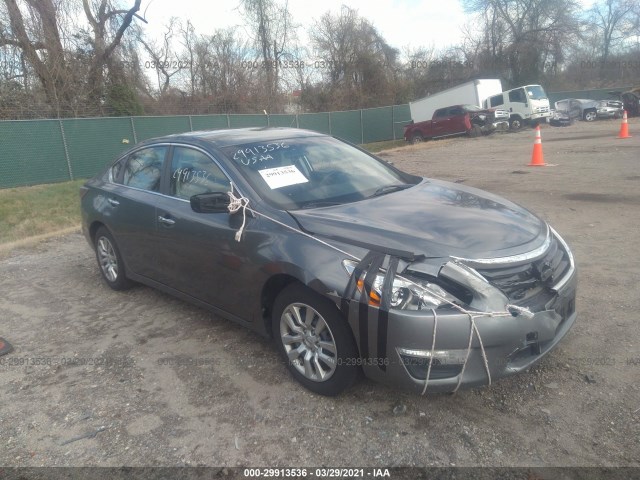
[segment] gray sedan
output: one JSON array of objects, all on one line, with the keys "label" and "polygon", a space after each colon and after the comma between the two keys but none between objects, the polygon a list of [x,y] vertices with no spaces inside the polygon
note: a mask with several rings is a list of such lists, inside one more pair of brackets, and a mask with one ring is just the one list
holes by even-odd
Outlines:
[{"label": "gray sedan", "polygon": [[363,150],[332,137],[305,130],[252,128],[188,133],[149,140],[132,148],[81,188],[83,232],[96,253],[98,267],[107,285],[118,291],[137,282],[160,289],[273,338],[288,370],[305,387],[323,395],[335,395],[352,385],[361,372],[375,380],[410,390],[449,392],[459,388],[490,384],[496,379],[525,370],[553,349],[575,322],[576,270],[572,253],[562,237],[539,217],[506,199],[469,187],[407,174]]},{"label": "gray sedan", "polygon": [[597,119],[598,102],[594,100],[584,99],[563,99],[555,102],[555,110],[568,116],[571,120],[576,119],[584,120],[590,122]]}]

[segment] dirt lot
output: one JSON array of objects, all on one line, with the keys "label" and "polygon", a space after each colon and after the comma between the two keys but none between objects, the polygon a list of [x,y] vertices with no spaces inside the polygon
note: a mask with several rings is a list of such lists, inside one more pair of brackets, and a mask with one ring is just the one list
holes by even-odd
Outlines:
[{"label": "dirt lot", "polygon": [[543,127],[544,160],[558,166],[528,168],[534,135],[531,130],[474,139],[448,139],[382,153],[384,157],[407,171],[459,182],[496,192],[528,207],[550,221],[572,246],[579,266],[578,322],[563,343],[535,369],[485,388],[448,395],[419,396],[363,381],[338,398],[325,398],[308,393],[291,379],[269,342],[236,325],[142,285],[124,293],[112,292],[101,280],[91,249],[77,233],[12,253],[0,260],[0,335],[13,343],[16,350],[0,360],[0,466],[115,466],[126,465],[301,466],[489,465],[494,466],[640,466],[640,232],[640,120],[631,120],[632,139],[617,140],[618,121],[582,123],[566,128]]}]

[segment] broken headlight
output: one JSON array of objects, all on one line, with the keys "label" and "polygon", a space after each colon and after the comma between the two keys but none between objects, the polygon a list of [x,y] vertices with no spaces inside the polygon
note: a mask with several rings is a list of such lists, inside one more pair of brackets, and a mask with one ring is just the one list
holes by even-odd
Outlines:
[{"label": "broken headlight", "polygon": [[[408,278],[394,278],[389,305],[394,309],[418,310],[425,309],[436,308],[453,303],[461,304],[460,300],[455,297],[436,284],[419,279]],[[380,306],[385,272],[381,271],[376,275],[369,297],[369,304],[373,306]],[[342,264],[348,275],[352,275],[358,263],[352,260],[343,260]],[[365,270],[357,281],[358,292],[363,293],[364,281],[367,272]]]}]

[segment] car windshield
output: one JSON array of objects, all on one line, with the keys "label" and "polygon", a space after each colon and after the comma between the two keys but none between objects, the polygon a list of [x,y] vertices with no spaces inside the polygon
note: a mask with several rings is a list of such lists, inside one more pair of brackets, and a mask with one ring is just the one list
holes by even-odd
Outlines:
[{"label": "car windshield", "polygon": [[533,100],[538,100],[544,99],[548,98],[544,90],[541,86],[537,85],[533,86],[529,86],[525,87],[525,89],[529,98]]},{"label": "car windshield", "polygon": [[402,172],[356,148],[331,137],[318,137],[314,136],[255,143],[240,144],[223,148],[224,152],[237,167],[243,176],[265,201],[278,208],[286,210],[320,207],[352,202],[375,196],[382,195],[407,188],[419,182],[420,178]]}]

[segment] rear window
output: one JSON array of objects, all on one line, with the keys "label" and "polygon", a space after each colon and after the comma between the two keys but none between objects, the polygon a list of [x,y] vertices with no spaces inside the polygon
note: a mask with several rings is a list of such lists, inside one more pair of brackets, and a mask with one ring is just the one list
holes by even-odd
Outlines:
[{"label": "rear window", "polygon": [[141,149],[131,154],[126,160],[123,165],[123,172],[118,171],[118,176],[116,181],[124,185],[145,190],[157,192],[160,190],[160,184],[163,165],[167,150],[167,146],[160,146]]}]

